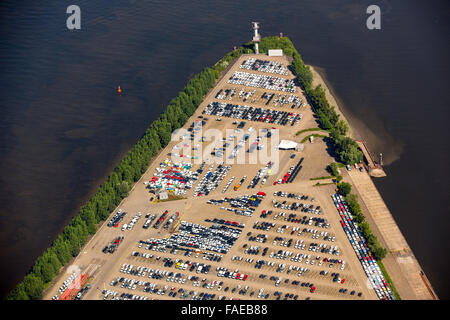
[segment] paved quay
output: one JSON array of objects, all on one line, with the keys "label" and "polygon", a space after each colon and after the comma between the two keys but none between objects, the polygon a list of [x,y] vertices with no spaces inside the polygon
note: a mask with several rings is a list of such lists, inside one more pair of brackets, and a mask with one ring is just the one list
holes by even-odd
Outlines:
[{"label": "paved quay", "polygon": [[352,181],[353,186],[357,189],[360,198],[370,214],[370,217],[366,217],[374,232],[384,243],[389,253],[383,262],[395,285],[402,299],[413,299],[424,300],[437,299],[437,296],[431,287],[419,264],[407,242],[397,225],[393,217],[371,179],[367,172],[360,172],[357,170],[351,170],[348,174]]}]

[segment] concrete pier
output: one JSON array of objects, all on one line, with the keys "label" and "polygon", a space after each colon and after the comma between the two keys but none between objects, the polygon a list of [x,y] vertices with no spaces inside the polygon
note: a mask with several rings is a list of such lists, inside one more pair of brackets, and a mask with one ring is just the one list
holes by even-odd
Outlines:
[{"label": "concrete pier", "polygon": [[351,170],[348,173],[353,185],[357,189],[361,205],[366,207],[369,213],[369,217],[366,213],[366,219],[370,225],[374,233],[387,248],[388,254],[383,262],[402,299],[413,299],[424,300],[437,299],[437,295],[433,290],[406,240],[397,225],[393,217],[370,177],[366,172],[361,172],[357,170]]}]

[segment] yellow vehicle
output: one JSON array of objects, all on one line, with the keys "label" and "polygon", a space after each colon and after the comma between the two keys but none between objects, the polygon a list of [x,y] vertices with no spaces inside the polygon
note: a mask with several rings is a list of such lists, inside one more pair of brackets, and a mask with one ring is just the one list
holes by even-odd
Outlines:
[{"label": "yellow vehicle", "polygon": [[177,269],[180,267],[181,263],[182,262],[178,262],[175,267]]}]

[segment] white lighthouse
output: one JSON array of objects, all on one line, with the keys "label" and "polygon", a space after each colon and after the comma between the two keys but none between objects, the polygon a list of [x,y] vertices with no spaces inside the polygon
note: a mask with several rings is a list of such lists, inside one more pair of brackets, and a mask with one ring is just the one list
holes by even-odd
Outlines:
[{"label": "white lighthouse", "polygon": [[255,53],[258,54],[259,54],[259,43],[261,38],[258,32],[259,26],[259,22],[252,22],[253,26],[254,33],[253,40],[254,44],[255,42]]}]

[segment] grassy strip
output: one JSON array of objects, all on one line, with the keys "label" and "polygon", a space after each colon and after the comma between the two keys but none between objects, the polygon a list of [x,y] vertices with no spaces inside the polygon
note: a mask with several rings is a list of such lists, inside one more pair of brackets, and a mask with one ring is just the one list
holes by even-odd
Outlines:
[{"label": "grassy strip", "polygon": [[312,186],[321,186],[330,185],[334,185],[334,182],[325,183],[321,183],[318,182]]},{"label": "grassy strip", "polygon": [[331,179],[335,177],[333,176],[321,176],[323,177],[310,178],[310,180],[316,180]]},{"label": "grassy strip", "polygon": [[314,131],[323,131],[327,132],[328,131],[320,128],[310,128],[308,129],[304,129],[297,132],[296,135],[297,136],[305,132]]},{"label": "grassy strip", "polygon": [[389,286],[393,292],[395,297],[397,300],[401,300],[401,298],[390,277],[382,262],[379,260],[377,260],[377,262]]},{"label": "grassy strip", "polygon": [[317,138],[327,138],[327,136],[318,134],[312,134],[305,137],[305,138],[301,140],[301,143],[303,143],[307,141],[311,136]]}]

